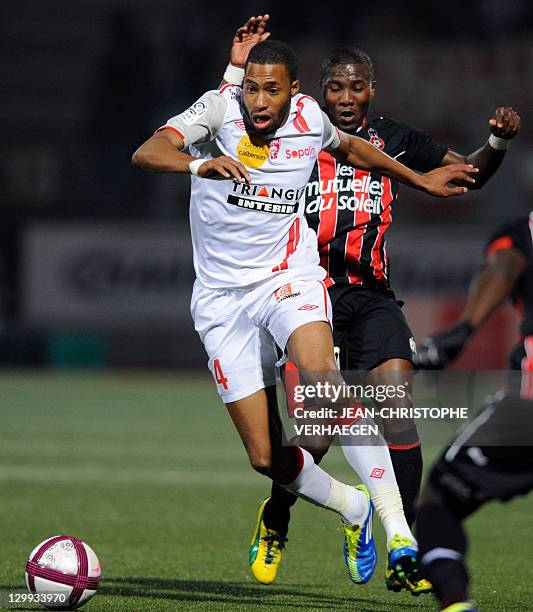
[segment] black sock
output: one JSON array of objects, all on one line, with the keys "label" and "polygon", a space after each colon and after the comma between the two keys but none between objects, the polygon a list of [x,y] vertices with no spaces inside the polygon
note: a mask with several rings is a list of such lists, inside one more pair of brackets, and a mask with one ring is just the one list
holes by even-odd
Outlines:
[{"label": "black sock", "polygon": [[[432,583],[436,594],[441,604],[450,605],[457,602],[467,600],[468,582],[468,575],[464,560],[464,555],[466,551],[466,537],[462,527],[463,513],[454,511],[455,504],[448,505],[444,502],[438,501],[432,501],[422,505],[419,511],[417,521],[417,535],[422,574]],[[432,559],[430,554],[437,550],[436,558]]]},{"label": "black sock", "polygon": [[468,600],[467,589],[468,591],[468,576],[466,568],[462,560],[438,559],[424,567],[423,574],[432,584],[436,595],[442,608],[445,608],[459,602],[464,602]]},{"label": "black sock", "polygon": [[[263,518],[265,525],[268,529],[272,529],[281,533],[283,537],[286,537],[290,520],[290,508],[298,501],[298,496],[273,481],[271,489],[271,496],[264,509]],[[309,449],[314,458],[315,464],[319,464],[327,451],[319,453],[314,453]]]},{"label": "black sock", "polygon": [[280,532],[284,538],[287,534],[290,518],[290,509],[299,497],[273,481],[271,491],[271,497],[264,509],[263,518],[266,528]]},{"label": "black sock", "polygon": [[402,499],[405,515],[409,526],[412,526],[416,517],[416,506],[421,484],[423,465],[421,447],[417,446],[406,450],[395,449],[394,447],[389,449],[392,462],[396,478]]}]

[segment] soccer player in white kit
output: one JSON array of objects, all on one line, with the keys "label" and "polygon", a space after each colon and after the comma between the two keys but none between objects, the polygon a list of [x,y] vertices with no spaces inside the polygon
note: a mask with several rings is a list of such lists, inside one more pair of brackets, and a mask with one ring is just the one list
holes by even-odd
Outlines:
[{"label": "soccer player in white kit", "polygon": [[[299,93],[296,58],[292,49],[282,42],[266,41],[254,47],[249,55],[242,89],[231,85],[206,93],[185,112],[173,117],[133,154],[132,164],[150,171],[192,174],[190,217],[196,277],[191,306],[195,327],[204,343],[217,389],[242,440],[253,468],[305,499],[340,514],[345,530],[345,557],[353,581],[367,582],[377,563],[371,528],[373,505],[365,486],[352,487],[337,481],[315,463],[311,454],[299,446],[283,446],[276,402],[276,345],[308,376],[307,383],[344,384],[334,359],[329,296],[322,281],[326,274],[319,264],[315,233],[307,225],[300,199],[320,150],[324,148],[358,168],[373,170],[434,195],[447,196],[466,192],[466,187],[447,187],[450,181],[475,182],[470,176],[476,169],[465,165],[448,166],[420,176],[361,139],[338,131],[312,98]],[[398,556],[400,571],[415,571],[416,544],[406,522],[386,445],[366,448],[347,443],[341,445],[346,458],[372,492],[372,500],[384,523],[412,545]],[[284,543],[271,541],[268,534],[258,534],[266,555],[276,556]],[[377,468],[383,473],[378,490],[369,475]],[[182,152],[188,146],[191,155]]]}]

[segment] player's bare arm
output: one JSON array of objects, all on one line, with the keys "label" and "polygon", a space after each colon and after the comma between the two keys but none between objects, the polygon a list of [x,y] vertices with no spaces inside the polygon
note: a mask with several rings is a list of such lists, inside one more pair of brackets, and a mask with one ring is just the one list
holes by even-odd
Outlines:
[{"label": "player's bare arm", "polygon": [[480,189],[491,177],[497,170],[503,160],[509,141],[516,136],[520,128],[520,116],[510,107],[498,107],[493,116],[488,122],[490,130],[490,138],[481,148],[466,156],[451,150],[447,152],[441,162],[442,166],[459,163],[466,163],[475,165],[480,171],[476,179],[476,184],[470,187],[474,189]]},{"label": "player's bare arm", "polygon": [[340,145],[332,154],[338,159],[361,169],[374,171],[432,195],[444,197],[465,194],[469,190],[463,186],[449,187],[448,183],[462,181],[469,185],[475,184],[475,179],[470,175],[478,173],[478,169],[471,165],[463,163],[452,164],[445,167],[437,169],[425,174],[418,174],[381,151],[363,139],[356,136],[351,136],[343,132],[339,132],[340,138]]},{"label": "player's bare arm", "polygon": [[503,302],[509,294],[511,294],[518,280],[526,267],[526,258],[517,248],[499,250],[491,254],[482,268],[472,281],[466,304],[460,319],[467,322],[475,329],[484,323],[489,317]]},{"label": "player's bare arm", "polygon": [[[174,130],[165,129],[157,132],[137,149],[133,155],[132,162],[134,166],[150,172],[192,174],[191,163],[198,159],[182,151],[184,147],[184,141]],[[239,181],[250,182],[250,177],[245,167],[239,162],[228,156],[221,156],[214,159],[202,161],[197,168],[197,175],[203,178],[212,178],[221,177],[227,179],[234,178]]]},{"label": "player's bare arm", "polygon": [[424,339],[419,348],[416,358],[418,366],[423,369],[437,369],[444,368],[459,355],[476,329],[483,324],[513,291],[527,264],[525,256],[515,248],[496,251],[491,254],[479,272],[472,281],[466,304],[458,323],[447,329]]}]

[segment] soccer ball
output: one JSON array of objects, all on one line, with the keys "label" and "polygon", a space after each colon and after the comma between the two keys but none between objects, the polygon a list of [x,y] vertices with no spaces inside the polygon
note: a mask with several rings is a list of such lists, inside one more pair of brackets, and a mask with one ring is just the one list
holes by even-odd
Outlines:
[{"label": "soccer ball", "polygon": [[50,608],[75,608],[88,601],[96,592],[100,579],[100,568],[99,561],[94,551],[84,542],[74,537],[61,535],[49,538],[41,543],[33,549],[26,564],[26,571],[25,576],[28,589],[38,596],[38,601]]}]

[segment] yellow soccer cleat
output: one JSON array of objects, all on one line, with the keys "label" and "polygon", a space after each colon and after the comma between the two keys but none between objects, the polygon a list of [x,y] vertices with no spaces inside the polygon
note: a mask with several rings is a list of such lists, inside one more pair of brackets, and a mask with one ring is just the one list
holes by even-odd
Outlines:
[{"label": "yellow soccer cleat", "polygon": [[249,563],[253,575],[258,582],[267,585],[274,582],[281,559],[286,540],[278,531],[272,530],[266,528],[263,520],[264,507],[270,498],[266,498],[261,504],[258,511],[256,527],[251,542],[249,549]]},{"label": "yellow soccer cleat", "polygon": [[404,584],[397,579],[393,570],[387,567],[385,574],[385,582],[388,590],[395,592],[398,592],[405,588],[407,590],[414,596],[418,596],[422,594],[427,594],[433,592],[433,588],[430,582],[423,578],[417,580],[417,581]]},{"label": "yellow soccer cleat", "polygon": [[479,612],[479,609],[474,606],[471,602],[459,602],[452,605],[441,610],[441,612]]},{"label": "yellow soccer cleat", "polygon": [[412,540],[396,535],[391,541],[387,568],[385,574],[385,581],[387,589],[394,592],[398,592],[404,589],[410,592],[413,596],[417,596],[433,592],[433,588],[430,582],[419,575],[417,559],[417,547]]}]

